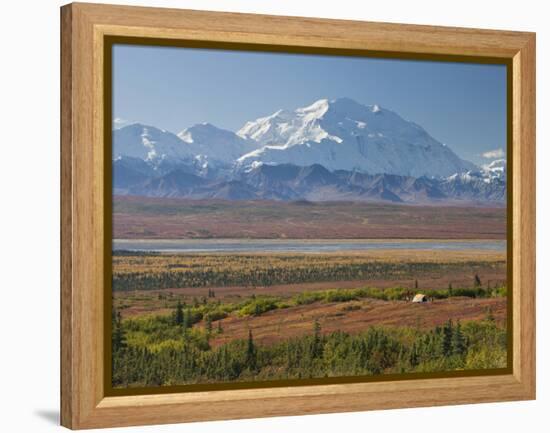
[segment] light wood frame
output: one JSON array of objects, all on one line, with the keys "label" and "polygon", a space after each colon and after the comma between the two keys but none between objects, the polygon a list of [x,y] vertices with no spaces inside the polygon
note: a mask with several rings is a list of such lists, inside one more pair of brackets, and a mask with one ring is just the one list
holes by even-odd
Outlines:
[{"label": "light wood frame", "polygon": [[[531,399],[535,397],[535,34],[531,33],[271,16],[76,3],[61,7],[61,197],[61,424],[72,429],[335,412]],[[104,303],[103,278],[105,266],[103,248],[105,184],[104,180],[103,57],[104,36],[128,36],[331,49],[354,49],[401,53],[413,56],[434,55],[454,55],[508,59],[512,65],[512,171],[508,187],[512,189],[512,292],[513,343],[512,374],[340,384],[109,397],[104,393]]]}]

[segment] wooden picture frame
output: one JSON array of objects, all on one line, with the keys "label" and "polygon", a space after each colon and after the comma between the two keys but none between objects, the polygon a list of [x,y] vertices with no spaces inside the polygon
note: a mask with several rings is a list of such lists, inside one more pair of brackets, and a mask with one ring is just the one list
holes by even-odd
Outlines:
[{"label": "wooden picture frame", "polygon": [[[535,34],[531,33],[303,18],[75,3],[61,8],[61,328],[61,425],[75,429],[275,416],[534,399],[535,395]],[[105,175],[105,129],[104,92],[105,40],[110,37],[130,37],[221,44],[241,44],[253,48],[268,47],[282,51],[305,50],[398,54],[403,58],[421,59],[436,56],[460,56],[474,62],[487,57],[509,63],[512,72],[509,132],[513,165],[509,175],[512,255],[511,329],[512,351],[511,370],[505,374],[413,379],[394,381],[383,378],[371,382],[187,392],[124,396],[106,395],[104,333],[110,319],[105,317],[104,277],[107,260],[104,253],[105,231],[110,215],[106,217],[105,198],[112,188]]]}]

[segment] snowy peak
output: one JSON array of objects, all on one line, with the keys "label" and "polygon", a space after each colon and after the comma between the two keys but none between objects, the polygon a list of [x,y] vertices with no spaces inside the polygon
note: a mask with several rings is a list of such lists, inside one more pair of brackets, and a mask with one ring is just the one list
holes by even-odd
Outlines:
[{"label": "snowy peak", "polygon": [[295,113],[310,117],[310,119],[320,118],[328,111],[330,104],[327,99],[319,99],[310,105],[305,107],[297,108],[295,111]]},{"label": "snowy peak", "polygon": [[293,111],[283,110],[279,110],[271,115],[247,122],[237,133],[240,137],[252,139],[262,146],[270,146],[287,147],[308,141],[312,141],[317,143],[330,136],[321,126],[319,122],[328,110],[330,105],[328,99],[321,99],[308,106],[299,108]]},{"label": "snowy peak", "polygon": [[443,177],[478,169],[475,165],[461,159],[448,148],[433,138],[420,126],[404,119],[394,112],[383,108],[378,105],[363,105],[350,98],[340,98],[332,100],[321,99],[305,107],[290,111],[280,110],[271,115],[248,122],[239,130],[238,135],[257,142],[260,148],[238,158],[239,167],[247,167],[259,162],[274,164],[294,163],[303,166],[319,164],[330,170],[355,170],[373,174],[382,173],[411,176],[430,176]]},{"label": "snowy peak", "polygon": [[179,138],[188,143],[201,142],[214,139],[233,140],[235,135],[233,132],[219,128],[207,122],[204,122],[185,129],[177,134]]},{"label": "snowy peak", "polygon": [[488,164],[483,166],[482,170],[487,177],[493,178],[497,178],[505,180],[507,171],[507,164],[505,159],[497,159]]},{"label": "snowy peak", "polygon": [[176,135],[164,130],[151,126],[136,123],[113,130],[113,159],[124,157],[137,158],[155,164],[165,159],[180,160],[185,158],[186,152],[181,140]]},{"label": "snowy peak", "polygon": [[292,113],[285,110],[279,110],[268,116],[256,119],[257,120],[247,122],[237,133],[237,135],[244,139],[250,139],[262,144],[262,145],[281,144],[277,142],[286,131],[292,118]]},{"label": "snowy peak", "polygon": [[183,130],[177,135],[155,127],[136,123],[113,130],[113,187],[116,194],[239,200],[304,200],[319,201],[334,200],[400,202],[416,204],[429,203],[470,203],[501,206],[506,200],[506,160],[495,160],[481,168],[462,160],[448,148],[433,138],[421,127],[378,105],[362,105],[347,97],[334,100],[322,99],[294,111],[280,110],[271,115],[246,123],[237,134],[208,123],[197,124]]},{"label": "snowy peak", "polygon": [[219,128],[209,123],[197,124],[183,130],[177,135],[154,127],[140,124],[128,125],[113,131],[113,158],[124,157],[139,159],[164,172],[185,164],[204,175],[229,177],[236,173],[245,173],[262,164],[272,165],[291,164],[302,167],[318,165],[331,172],[345,170],[363,173],[435,178],[446,178],[456,173],[460,175],[482,173],[484,178],[495,178],[505,173],[505,168],[498,160],[481,168],[460,158],[448,147],[439,142],[420,126],[403,118],[398,114],[377,104],[365,105],[346,97],[334,99],[319,99],[308,105],[291,110],[279,110],[271,114],[246,123],[237,133]]},{"label": "snowy peak", "polygon": [[293,111],[279,110],[271,115],[248,122],[236,133],[240,136],[252,139],[264,146],[287,146],[312,141],[318,143],[327,138],[341,143],[346,135],[356,135],[357,130],[368,130],[372,136],[382,136],[384,131],[391,135],[396,128],[401,132],[405,129],[413,127],[413,137],[427,133],[420,127],[404,120],[396,114],[377,105],[366,106],[359,103],[350,98],[345,97],[332,100],[320,99],[308,106],[299,108]]},{"label": "snowy peak", "polygon": [[233,132],[216,127],[209,123],[201,123],[185,129],[177,135],[186,145],[187,150],[196,156],[208,157],[211,160],[217,160],[229,164],[233,163],[238,157],[252,150],[257,147],[256,143],[250,140],[244,139]]},{"label": "snowy peak", "polygon": [[[183,130],[178,135],[150,126],[137,123],[113,130],[113,161],[124,161],[125,167],[119,162],[120,173],[125,173],[132,178],[136,178],[135,168],[137,161],[141,161],[158,174],[165,174],[175,169],[184,169],[189,172],[209,177],[218,176],[223,172],[229,171],[238,157],[253,150],[257,146],[255,142],[242,139],[232,132],[218,128],[208,123],[199,124]],[[137,172],[143,172],[141,165]],[[123,185],[125,182],[117,182]]]},{"label": "snowy peak", "polygon": [[506,166],[507,164],[505,159],[499,159],[491,162],[491,163],[484,165],[479,169],[470,171],[463,173],[456,173],[448,177],[447,180],[451,181],[455,181],[459,180],[463,182],[471,182],[475,181],[477,182],[481,181],[485,183],[491,183],[497,180],[501,182],[506,182]]}]

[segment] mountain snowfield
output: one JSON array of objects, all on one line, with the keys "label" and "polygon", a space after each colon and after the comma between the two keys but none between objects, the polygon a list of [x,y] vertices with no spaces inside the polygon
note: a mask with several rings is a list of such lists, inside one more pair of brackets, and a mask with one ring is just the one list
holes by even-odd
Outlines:
[{"label": "mountain snowfield", "polygon": [[[376,105],[362,105],[347,97],[333,100],[321,99],[308,106],[291,111],[282,110],[246,123],[236,133],[205,123],[194,125],[176,134],[150,126],[135,123],[113,130],[113,164],[115,193],[124,194],[210,198],[251,199],[369,200],[417,202],[455,200],[505,202],[506,160],[497,160],[481,168],[460,158],[449,148],[432,137],[420,126],[404,119],[394,112]],[[361,186],[352,180],[362,178]]]},{"label": "mountain snowfield", "polygon": [[183,130],[177,135],[154,127],[137,123],[113,130],[113,158],[126,157],[138,158],[148,162],[155,167],[163,161],[182,162],[192,159],[203,160],[210,160],[227,164],[231,164],[244,154],[257,148],[256,143],[240,137],[232,132],[218,128],[208,123],[198,124]]},{"label": "mountain snowfield", "polygon": [[183,130],[177,135],[186,145],[184,147],[187,153],[210,160],[216,160],[223,163],[232,164],[241,156],[257,148],[256,142],[239,136],[231,131],[218,128],[208,123],[202,123]]},{"label": "mountain snowfield", "polygon": [[272,164],[290,163],[302,166],[320,164],[330,170],[351,170],[374,174],[383,173],[419,177],[424,176],[437,177],[450,175],[476,169],[475,165],[460,158],[450,149],[433,138],[419,125],[405,120],[395,113],[377,105],[369,106],[362,105],[348,98],[342,98],[330,101],[322,99],[305,108],[299,108],[292,112],[280,111],[247,124],[236,133],[241,137],[255,140],[259,144],[259,148],[239,158],[238,164],[245,167],[257,162]]}]

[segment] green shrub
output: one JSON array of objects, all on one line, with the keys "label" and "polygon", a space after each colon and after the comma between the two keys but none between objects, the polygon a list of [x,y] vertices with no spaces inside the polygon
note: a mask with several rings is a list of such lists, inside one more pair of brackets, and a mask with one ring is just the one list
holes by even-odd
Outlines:
[{"label": "green shrub", "polygon": [[258,297],[246,302],[245,305],[240,308],[237,313],[240,316],[250,316],[252,315],[257,316],[269,311],[279,308],[278,298],[270,298]]}]

